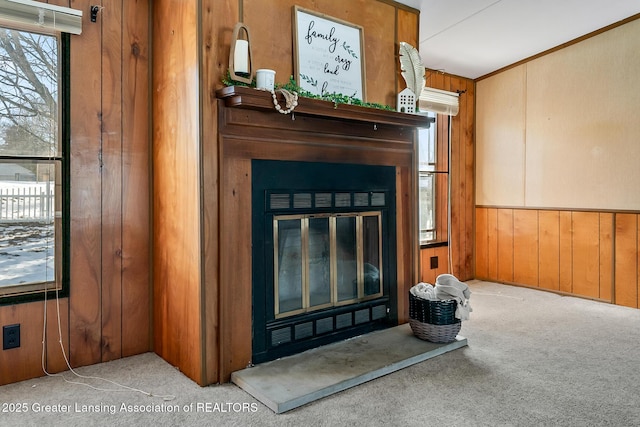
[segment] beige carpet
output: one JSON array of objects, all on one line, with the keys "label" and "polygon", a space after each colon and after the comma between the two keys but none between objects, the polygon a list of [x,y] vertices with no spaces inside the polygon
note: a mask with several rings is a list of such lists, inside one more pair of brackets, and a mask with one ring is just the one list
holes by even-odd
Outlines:
[{"label": "beige carpet", "polygon": [[[235,385],[227,384],[201,388],[152,353],[79,369],[81,374],[98,376],[159,395],[174,395],[171,401],[130,391],[100,391],[65,382],[60,378],[43,378],[0,387],[0,426],[170,425],[273,426],[403,425],[414,426],[575,426],[640,426],[640,404],[637,397],[640,391],[640,310],[622,307],[529,289],[472,281],[471,320],[464,322],[460,334],[468,339],[468,346],[439,356],[281,414],[276,414]],[[81,380],[98,387],[114,388],[111,384],[98,380]],[[68,408],[68,413],[51,412]]]}]

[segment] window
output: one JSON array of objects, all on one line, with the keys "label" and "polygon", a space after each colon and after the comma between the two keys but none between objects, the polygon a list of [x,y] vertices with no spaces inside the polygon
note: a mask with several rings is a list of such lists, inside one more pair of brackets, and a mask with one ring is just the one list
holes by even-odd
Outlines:
[{"label": "window", "polygon": [[62,107],[68,103],[62,102],[65,85],[61,81],[68,63],[68,54],[62,55],[62,44],[67,44],[68,36],[50,35],[4,27],[0,27],[0,305],[40,297],[43,290],[67,289],[63,286],[65,249],[68,214],[68,204],[65,195],[68,163],[65,159],[68,143],[65,121],[67,116]]},{"label": "window", "polygon": [[435,113],[428,113],[429,117],[432,117],[434,121],[429,128],[424,128],[419,130],[419,140],[418,144],[419,148],[418,170],[419,178],[419,210],[420,244],[426,244],[436,240],[436,171],[437,135],[435,122],[436,118]]},{"label": "window", "polygon": [[420,129],[418,135],[418,172],[420,245],[424,245],[447,242],[448,237],[448,226],[447,222],[448,210],[448,157],[450,117],[429,112],[427,114],[432,120],[430,127]]}]

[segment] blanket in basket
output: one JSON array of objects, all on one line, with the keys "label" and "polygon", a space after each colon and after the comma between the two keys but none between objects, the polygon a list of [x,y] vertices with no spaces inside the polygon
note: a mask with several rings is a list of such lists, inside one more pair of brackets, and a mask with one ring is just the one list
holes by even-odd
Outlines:
[{"label": "blanket in basket", "polygon": [[410,291],[414,296],[425,299],[438,301],[453,300],[457,301],[457,305],[455,317],[461,320],[468,320],[472,309],[469,303],[471,292],[466,284],[460,281],[454,276],[450,274],[442,274],[437,277],[435,286],[425,283],[420,283],[411,288]]}]

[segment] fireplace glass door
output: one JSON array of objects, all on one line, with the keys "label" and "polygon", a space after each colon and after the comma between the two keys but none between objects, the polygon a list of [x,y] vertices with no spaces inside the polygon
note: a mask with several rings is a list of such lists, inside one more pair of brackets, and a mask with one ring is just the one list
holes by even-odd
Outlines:
[{"label": "fireplace glass door", "polygon": [[381,211],[340,214],[312,215],[286,215],[274,216],[273,222],[274,244],[274,310],[276,319],[322,309],[360,302],[382,296],[382,272]]}]

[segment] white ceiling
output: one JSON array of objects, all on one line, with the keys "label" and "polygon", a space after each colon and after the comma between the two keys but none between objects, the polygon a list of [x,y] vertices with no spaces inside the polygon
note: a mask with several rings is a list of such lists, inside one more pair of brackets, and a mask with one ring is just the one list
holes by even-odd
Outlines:
[{"label": "white ceiling", "polygon": [[424,65],[428,68],[474,79],[492,72],[634,15],[640,13],[640,0],[396,0],[421,11],[419,49]]}]

